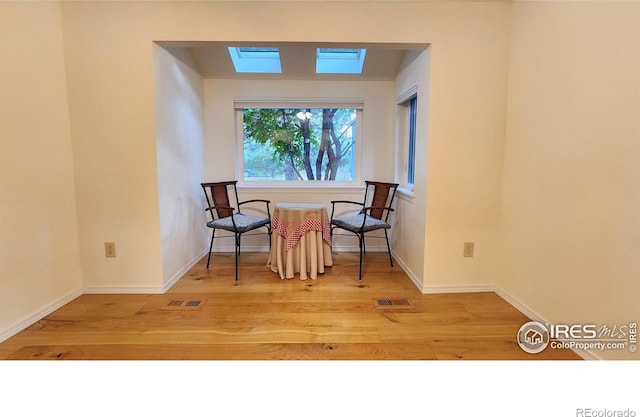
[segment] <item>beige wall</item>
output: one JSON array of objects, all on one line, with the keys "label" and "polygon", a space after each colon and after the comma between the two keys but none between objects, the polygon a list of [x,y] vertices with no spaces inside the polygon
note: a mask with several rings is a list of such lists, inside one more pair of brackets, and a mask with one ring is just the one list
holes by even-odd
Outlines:
[{"label": "beige wall", "polygon": [[[80,244],[85,287],[92,292],[158,292],[163,288],[156,147],[155,97],[153,61],[153,13],[147,14],[143,5],[124,3],[61,2],[64,48],[68,81],[69,103],[74,158]],[[105,258],[103,247],[105,241],[116,242],[117,258]]]},{"label": "beige wall", "polygon": [[[418,155],[419,160],[426,161],[426,192],[424,286],[426,291],[454,290],[458,287],[473,288],[494,282],[498,257],[497,234],[499,218],[504,130],[511,3],[436,3],[431,11],[425,4],[425,15],[421,27],[432,28],[430,86],[427,152]],[[475,254],[473,258],[463,258],[463,242],[475,242]]]},{"label": "beige wall", "polygon": [[76,207],[74,189],[73,166],[59,5],[55,2],[39,4],[2,2],[0,6],[0,341],[33,322],[33,311],[49,311],[80,294],[81,278]]},{"label": "beige wall", "polygon": [[[499,286],[517,300],[552,323],[588,323],[622,325],[640,318],[638,298],[640,289],[640,152],[640,4],[621,2],[569,3],[518,3],[514,5],[509,83],[508,123],[503,180],[502,223],[503,255],[501,259]],[[609,350],[595,355],[605,358],[637,358],[637,354]]]}]

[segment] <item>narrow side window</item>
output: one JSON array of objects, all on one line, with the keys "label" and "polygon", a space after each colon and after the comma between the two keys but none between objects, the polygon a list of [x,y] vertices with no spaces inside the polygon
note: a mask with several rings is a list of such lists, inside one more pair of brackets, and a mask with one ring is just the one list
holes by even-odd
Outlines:
[{"label": "narrow side window", "polygon": [[414,185],[415,156],[416,127],[417,109],[417,96],[415,96],[409,100],[408,140],[407,179],[407,184]]}]

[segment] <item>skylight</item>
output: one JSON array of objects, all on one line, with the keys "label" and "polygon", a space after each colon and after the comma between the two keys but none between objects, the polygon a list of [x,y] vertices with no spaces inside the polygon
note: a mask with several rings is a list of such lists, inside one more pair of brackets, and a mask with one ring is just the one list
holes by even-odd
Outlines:
[{"label": "skylight", "polygon": [[341,48],[317,48],[316,59],[316,73],[352,74],[361,74],[366,53],[366,49]]},{"label": "skylight", "polygon": [[278,47],[229,47],[228,49],[235,68],[236,72],[241,73],[282,73]]},{"label": "skylight", "polygon": [[[282,73],[282,69],[278,47],[254,46],[243,46],[239,47],[227,47],[236,72],[239,73]],[[366,54],[366,49],[350,48],[316,48],[316,73],[321,74],[361,74]]]}]

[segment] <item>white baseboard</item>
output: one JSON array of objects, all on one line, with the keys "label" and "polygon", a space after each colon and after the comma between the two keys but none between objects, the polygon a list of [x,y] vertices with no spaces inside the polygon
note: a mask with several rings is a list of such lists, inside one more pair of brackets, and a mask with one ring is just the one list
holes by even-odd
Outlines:
[{"label": "white baseboard", "polygon": [[[496,286],[495,293],[516,309],[533,321],[536,321],[542,324],[548,324],[550,322],[535,311]],[[603,360],[599,356],[590,351],[582,349],[572,348],[572,351],[585,360]]]},{"label": "white baseboard", "polygon": [[394,260],[403,270],[411,280],[421,293],[424,293],[423,286],[422,282],[418,278],[408,266],[400,258],[396,256],[396,254],[392,249],[392,255]]},{"label": "white baseboard", "polygon": [[182,268],[168,281],[164,284],[163,289],[163,293],[165,293],[181,278],[194,266],[199,262],[202,257],[208,255],[208,248],[202,250],[202,252],[197,255],[186,265]]},{"label": "white baseboard", "polygon": [[[332,248],[332,252],[359,252],[359,247],[355,246],[333,245]],[[244,246],[244,244],[241,248],[241,252],[269,252],[270,250],[268,246]],[[232,246],[221,246],[213,248],[212,253],[234,253],[236,247]],[[371,246],[367,245],[366,248],[367,252],[387,252],[386,246]],[[206,249],[203,256],[208,254]]]},{"label": "white baseboard", "polygon": [[[395,262],[400,265],[400,266],[407,275],[422,294],[454,293],[483,292],[494,292],[495,287],[491,285],[466,285],[444,286],[426,286],[400,257],[396,256],[396,252],[392,250],[391,252]],[[386,247],[382,248],[386,251]]]},{"label": "white baseboard", "polygon": [[[241,253],[246,252],[269,252],[269,246],[262,246],[264,245],[256,246],[251,246],[241,245]],[[212,253],[235,253],[235,246],[226,245],[224,246],[220,246],[212,248]],[[204,250],[204,255],[208,255],[208,248]]]},{"label": "white baseboard", "polygon": [[155,287],[135,286],[91,286],[89,287],[84,287],[82,290],[83,294],[162,294],[165,292],[162,286]]},{"label": "white baseboard", "polygon": [[85,294],[164,294],[201,259],[207,254],[207,249],[203,249],[203,251],[197,255],[175,274],[163,286],[159,287],[120,286],[94,286],[84,287],[82,291]]},{"label": "white baseboard", "polygon": [[[332,248],[332,252],[359,252],[359,247],[357,246],[333,245]],[[386,246],[372,246],[366,245],[366,252],[387,252]]]},{"label": "white baseboard", "polygon": [[433,286],[424,286],[422,292],[424,294],[433,294],[456,293],[486,292],[495,292],[495,287],[491,285],[462,285],[440,286],[435,285]]},{"label": "white baseboard", "polygon": [[541,323],[548,323],[548,321],[536,312],[498,287],[495,287],[495,293],[516,309],[533,321],[537,321]]},{"label": "white baseboard", "polygon": [[25,318],[6,330],[0,333],[0,343],[19,333],[38,321],[42,319],[73,300],[83,294],[82,290],[78,289],[57,300]]}]

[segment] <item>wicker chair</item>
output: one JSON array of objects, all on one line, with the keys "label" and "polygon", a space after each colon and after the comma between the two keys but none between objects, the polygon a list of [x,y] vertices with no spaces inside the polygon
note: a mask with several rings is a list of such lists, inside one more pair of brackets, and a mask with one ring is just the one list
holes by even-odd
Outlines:
[{"label": "wicker chair", "polygon": [[[207,202],[207,207],[205,210],[210,212],[211,216],[211,220],[207,222],[206,226],[212,229],[212,233],[211,240],[207,262],[207,270],[209,267],[213,243],[214,241],[216,230],[220,229],[232,232],[235,239],[235,280],[238,281],[238,258],[240,254],[241,240],[241,236],[248,232],[262,227],[266,227],[269,235],[269,243],[271,246],[271,221],[269,207],[270,200],[255,199],[239,202],[236,185],[238,181],[225,181],[223,182],[213,182],[201,183]],[[266,217],[255,216],[241,213],[241,206],[250,203],[266,203]],[[229,190],[232,189],[235,197],[235,207],[231,207],[231,201],[229,197]],[[218,237],[232,237],[227,235]]]},{"label": "wicker chair", "polygon": [[[384,233],[389,255],[390,264],[393,268],[393,262],[391,254],[387,230],[392,227],[388,222],[388,218],[391,211],[395,211],[391,207],[395,198],[396,190],[399,184],[371,181],[365,181],[366,186],[365,190],[365,194],[363,202],[358,202],[342,200],[337,200],[331,201],[332,206],[331,221],[331,237],[334,233],[334,229],[343,229],[356,235],[359,240],[360,255],[359,276],[360,281],[362,278],[362,264],[363,254],[366,254],[365,235],[370,232],[382,229]],[[357,205],[362,207],[358,213],[350,216],[334,217],[336,204],[346,204]]]}]

